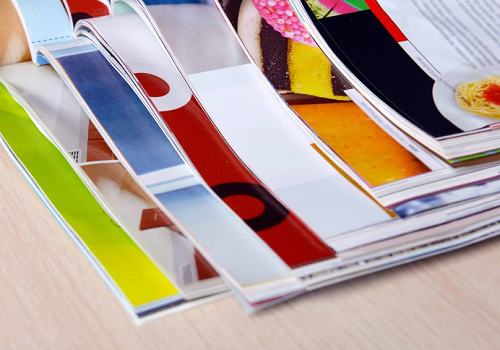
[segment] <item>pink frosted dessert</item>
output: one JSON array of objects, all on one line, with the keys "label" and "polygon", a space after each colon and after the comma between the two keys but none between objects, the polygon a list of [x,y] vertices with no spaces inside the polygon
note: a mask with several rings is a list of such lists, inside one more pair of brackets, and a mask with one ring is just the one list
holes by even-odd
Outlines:
[{"label": "pink frosted dessert", "polygon": [[312,46],[316,46],[310,35],[296,16],[288,2],[284,0],[252,0],[252,2],[263,19],[277,31],[287,38],[294,40],[294,41]]}]

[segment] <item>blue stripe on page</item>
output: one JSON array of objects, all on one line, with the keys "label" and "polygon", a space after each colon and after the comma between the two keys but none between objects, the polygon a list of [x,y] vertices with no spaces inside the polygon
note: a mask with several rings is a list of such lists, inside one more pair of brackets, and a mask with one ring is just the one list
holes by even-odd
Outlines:
[{"label": "blue stripe on page", "polygon": [[[59,62],[66,74],[122,154],[137,174],[143,174],[183,164],[183,159],[176,153],[174,147],[130,87],[105,59],[99,51],[83,53],[59,58]],[[282,278],[291,277],[291,271],[275,253],[239,218],[199,181],[194,181],[191,186],[154,195],[179,221],[180,225],[188,231],[208,254],[215,259],[225,272],[241,285],[248,285],[273,280],[283,282]],[[300,290],[302,286],[293,278],[287,280],[292,291]]]},{"label": "blue stripe on page", "polygon": [[[176,166],[185,163],[174,147],[165,136],[142,102],[138,98],[134,92],[105,59],[100,52],[94,51],[72,56],[61,57],[58,60],[94,114],[99,117],[99,121],[138,175]],[[101,78],[97,81],[88,78],[89,72]]]},{"label": "blue stripe on page", "polygon": [[[79,46],[75,45],[64,49],[59,49],[56,51],[52,51],[52,54],[53,52],[55,58],[59,58],[61,57],[79,54],[87,52],[98,51],[96,47],[93,45],[85,45]],[[39,55],[37,58],[39,61],[42,57]],[[78,43],[78,40],[76,40],[75,43]]]}]

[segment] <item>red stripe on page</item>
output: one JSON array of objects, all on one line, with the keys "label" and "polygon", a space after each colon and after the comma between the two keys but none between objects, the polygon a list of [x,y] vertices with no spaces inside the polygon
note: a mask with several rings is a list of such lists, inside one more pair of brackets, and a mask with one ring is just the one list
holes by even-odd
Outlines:
[{"label": "red stripe on page", "polygon": [[365,2],[369,7],[372,12],[379,20],[389,32],[394,39],[399,42],[408,41],[408,40],[398,27],[381,7],[376,0],[365,0]]},{"label": "red stripe on page", "polygon": [[101,2],[97,0],[66,0],[68,5],[70,9],[71,14],[83,13],[87,14],[91,17],[98,17],[102,16],[109,15],[109,11],[106,5]]},{"label": "red stripe on page", "polygon": [[287,265],[294,267],[334,257],[335,253],[300,219],[280,203],[241,162],[224,140],[193,96],[190,101],[179,109],[159,112],[198,171],[214,192],[266,242]]}]

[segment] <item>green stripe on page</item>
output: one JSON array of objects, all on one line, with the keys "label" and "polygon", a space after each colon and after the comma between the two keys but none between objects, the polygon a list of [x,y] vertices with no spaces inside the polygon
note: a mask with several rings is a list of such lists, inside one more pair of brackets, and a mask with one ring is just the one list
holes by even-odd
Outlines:
[{"label": "green stripe on page", "polygon": [[449,163],[452,164],[459,163],[465,161],[472,160],[500,153],[500,149],[496,149],[494,150],[485,152],[471,155],[457,158],[455,158],[451,160],[449,160]]},{"label": "green stripe on page", "polygon": [[364,0],[344,0],[346,3],[356,8],[361,11],[366,10],[370,9],[369,8],[366,4]]},{"label": "green stripe on page", "polygon": [[73,229],[115,282],[134,307],[157,301],[178,294],[174,286],[128,235],[122,228],[117,225],[103,209],[59,150],[38,130],[25,110],[13,98],[4,85],[0,84],[0,132],[11,148],[60,214]]}]

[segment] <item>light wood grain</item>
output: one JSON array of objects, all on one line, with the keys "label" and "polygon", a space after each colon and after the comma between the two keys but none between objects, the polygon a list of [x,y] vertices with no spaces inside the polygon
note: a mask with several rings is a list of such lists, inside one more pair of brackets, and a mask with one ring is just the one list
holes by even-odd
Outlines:
[{"label": "light wood grain", "polygon": [[0,349],[9,349],[262,349],[411,349],[415,348],[492,349],[500,347],[500,268],[500,240],[494,239],[462,250],[354,280],[314,292],[268,310],[252,315],[245,314],[235,300],[230,298],[175,315],[154,320],[138,326],[128,316],[97,274],[20,175],[4,151],[0,148]]}]

